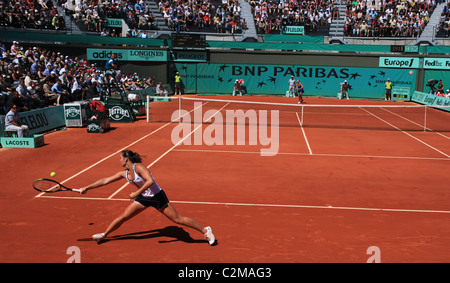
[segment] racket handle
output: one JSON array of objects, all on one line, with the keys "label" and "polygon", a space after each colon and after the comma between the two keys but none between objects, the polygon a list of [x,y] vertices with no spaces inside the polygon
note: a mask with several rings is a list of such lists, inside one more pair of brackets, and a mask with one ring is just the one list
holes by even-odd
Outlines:
[{"label": "racket handle", "polygon": [[81,192],[81,189],[72,189],[72,191],[79,192]]}]

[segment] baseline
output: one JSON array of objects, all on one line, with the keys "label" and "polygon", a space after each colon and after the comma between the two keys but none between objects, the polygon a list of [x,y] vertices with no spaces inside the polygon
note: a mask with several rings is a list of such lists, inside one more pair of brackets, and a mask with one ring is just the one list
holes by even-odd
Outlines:
[{"label": "baseline", "polygon": [[[427,213],[446,214],[450,214],[450,211],[444,210],[431,210],[413,209],[391,208],[381,208],[359,207],[330,206],[322,205],[324,206],[316,205],[308,205],[276,204],[250,203],[217,202],[213,202],[209,201],[208,202],[190,201],[182,201],[170,200],[174,203],[187,204],[218,205],[223,206],[237,206],[260,207],[267,207],[290,208],[320,209],[343,210],[368,211],[397,212],[418,213]],[[70,197],[62,196],[47,196],[47,195],[43,198],[61,199],[84,200],[123,201],[130,201],[130,199],[114,198],[116,199],[104,198]]]}]

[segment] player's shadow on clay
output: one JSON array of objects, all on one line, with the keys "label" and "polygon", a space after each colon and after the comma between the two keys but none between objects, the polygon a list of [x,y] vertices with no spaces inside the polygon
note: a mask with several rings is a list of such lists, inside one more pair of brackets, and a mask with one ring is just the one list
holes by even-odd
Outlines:
[{"label": "player's shadow on clay", "polygon": [[[208,240],[197,240],[192,238],[188,232],[181,228],[176,226],[169,226],[164,228],[146,231],[132,233],[119,235],[111,236],[103,240],[97,242],[98,245],[103,244],[110,241],[129,240],[138,240],[155,238],[160,237],[164,237],[173,238],[173,240],[159,240],[159,243],[167,243],[181,241],[187,243],[208,243]],[[91,238],[84,238],[82,239],[78,239],[78,241],[95,241]]]}]

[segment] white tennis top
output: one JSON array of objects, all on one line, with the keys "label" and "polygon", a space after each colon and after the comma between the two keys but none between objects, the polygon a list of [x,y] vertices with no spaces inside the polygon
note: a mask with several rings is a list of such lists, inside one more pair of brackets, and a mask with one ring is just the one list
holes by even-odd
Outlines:
[{"label": "white tennis top", "polygon": [[[151,178],[152,178],[154,183],[147,189],[142,193],[141,194],[142,196],[147,197],[152,197],[161,191],[161,189],[155,180],[151,173],[150,174]],[[135,169],[136,163],[134,163],[134,168],[133,166],[134,174],[134,179],[132,180],[131,181],[128,177],[128,168],[126,171],[126,178],[128,182],[132,183],[138,188],[139,188],[144,185],[144,184],[146,180],[139,175],[136,171]]]}]

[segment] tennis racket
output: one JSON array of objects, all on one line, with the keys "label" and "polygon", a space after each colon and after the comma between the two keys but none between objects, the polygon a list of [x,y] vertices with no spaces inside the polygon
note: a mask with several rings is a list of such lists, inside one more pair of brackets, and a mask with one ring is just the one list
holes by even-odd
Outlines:
[{"label": "tennis racket", "polygon": [[55,180],[42,178],[43,179],[38,179],[33,182],[33,188],[38,191],[46,193],[52,193],[62,191],[68,191],[81,192],[81,190],[79,189],[72,189],[65,186],[56,181]]}]

